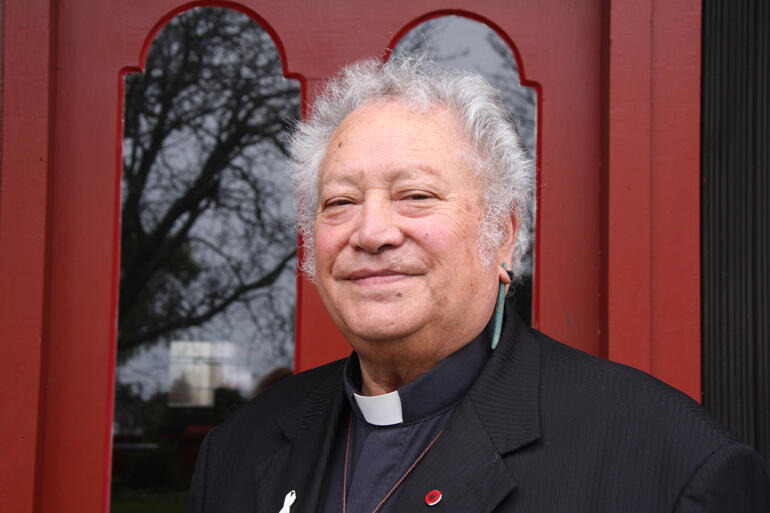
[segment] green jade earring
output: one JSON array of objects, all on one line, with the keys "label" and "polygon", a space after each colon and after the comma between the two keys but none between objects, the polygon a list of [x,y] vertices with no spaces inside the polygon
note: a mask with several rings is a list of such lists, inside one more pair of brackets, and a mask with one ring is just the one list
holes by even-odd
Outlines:
[{"label": "green jade earring", "polygon": [[[499,285],[498,295],[494,315],[494,331],[491,346],[492,350],[496,349],[500,338],[502,325],[505,294],[505,284],[501,281]],[[510,274],[507,269],[505,262],[503,262],[502,267],[506,272]]]}]

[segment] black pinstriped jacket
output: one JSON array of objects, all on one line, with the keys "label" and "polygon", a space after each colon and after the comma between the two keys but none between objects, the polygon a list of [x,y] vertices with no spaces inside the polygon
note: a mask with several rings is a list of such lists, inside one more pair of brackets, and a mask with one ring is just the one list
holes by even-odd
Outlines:
[{"label": "black pinstriped jacket", "polygon": [[[443,513],[534,512],[596,513],[601,512],[770,512],[770,482],[759,455],[727,432],[691,399],[644,373],[579,352],[526,327],[514,314],[507,315],[500,343],[466,397],[458,407],[441,437],[404,483],[395,498],[394,511]],[[315,513],[335,432],[344,426],[349,414],[342,378],[344,359],[290,378],[267,390],[208,435],[200,451],[189,497],[188,513],[279,513],[289,490],[297,491],[291,513]],[[433,508],[425,505],[426,492],[441,489],[442,501]]]}]

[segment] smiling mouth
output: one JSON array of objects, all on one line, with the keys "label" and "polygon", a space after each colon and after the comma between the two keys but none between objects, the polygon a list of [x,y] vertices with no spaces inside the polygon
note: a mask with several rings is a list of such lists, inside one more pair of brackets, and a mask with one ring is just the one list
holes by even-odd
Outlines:
[{"label": "smiling mouth", "polygon": [[347,280],[357,284],[372,284],[370,285],[391,283],[397,281],[408,278],[413,275],[407,273],[390,270],[361,270],[351,273],[347,278]]}]

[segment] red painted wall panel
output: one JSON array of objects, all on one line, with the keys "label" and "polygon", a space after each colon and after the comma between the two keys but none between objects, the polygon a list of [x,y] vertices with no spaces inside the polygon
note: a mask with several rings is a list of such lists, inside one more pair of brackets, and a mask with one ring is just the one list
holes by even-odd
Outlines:
[{"label": "red painted wall panel", "polygon": [[700,219],[699,186],[700,164],[700,3],[686,0],[642,2],[631,0],[614,0],[609,7],[610,20],[608,141],[607,298],[607,357],[649,372],[700,400]]},{"label": "red painted wall panel", "polygon": [[[107,511],[118,264],[121,70],[139,68],[153,31],[183,6],[174,0],[93,0],[67,3],[13,0],[5,3],[2,158],[0,212],[0,396],[3,414],[13,410],[16,423],[0,423],[0,509],[17,512]],[[535,296],[536,325],[549,334],[596,354],[603,339],[605,354],[653,372],[697,397],[699,390],[698,150],[700,54],[700,3],[690,0],[581,2],[475,1],[472,16],[491,24],[515,45],[522,78],[538,89],[539,198]],[[301,79],[307,101],[319,80],[361,56],[380,55],[405,27],[446,7],[440,1],[393,1],[373,9],[351,0],[329,3],[248,1],[241,5],[213,2],[253,13],[277,36],[287,74]],[[322,309],[313,285],[299,281],[297,367],[303,369],[348,353],[349,349]],[[602,175],[601,159],[610,158]]]},{"label": "red painted wall panel", "polygon": [[607,254],[607,328],[608,344],[606,357],[649,372],[651,355],[650,321],[651,317],[650,293],[652,268],[649,257],[651,245],[651,107],[652,93],[651,70],[652,2],[612,1],[609,13],[610,44],[609,59],[608,185]]},{"label": "red painted wall panel", "polygon": [[0,202],[0,420],[0,511],[27,513],[35,510],[36,480],[43,454],[40,428],[46,416],[41,404],[41,360],[45,348],[47,231],[48,227],[49,143],[51,62],[50,57],[51,11],[49,2],[32,0],[28,2],[7,2],[4,6],[4,25],[2,151]]},{"label": "red painted wall panel", "polygon": [[701,3],[688,0],[654,0],[653,7],[652,87],[653,91],[652,114],[652,234],[651,263],[653,271],[651,286],[651,338],[653,342],[651,373],[700,401],[701,397],[701,336],[700,193],[701,27]]}]

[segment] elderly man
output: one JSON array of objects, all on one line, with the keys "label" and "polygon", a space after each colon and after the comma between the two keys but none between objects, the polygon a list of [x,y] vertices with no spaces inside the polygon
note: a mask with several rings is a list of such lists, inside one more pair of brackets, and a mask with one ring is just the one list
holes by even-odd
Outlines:
[{"label": "elderly man", "polygon": [[770,511],[770,487],[760,457],[721,428],[695,402],[645,374],[583,354],[528,328],[503,301],[507,285],[521,273],[521,259],[527,247],[530,222],[525,204],[533,186],[533,172],[497,94],[479,75],[441,69],[418,59],[398,59],[385,64],[372,61],[350,66],[329,83],[306,123],[300,124],[292,143],[293,169],[299,224],[305,245],[304,271],[315,280],[324,305],[354,350],[350,358],[289,378],[267,390],[207,437],[200,453],[190,497],[190,513],[303,512],[334,513],[415,512],[434,508],[447,512],[625,512]]}]

